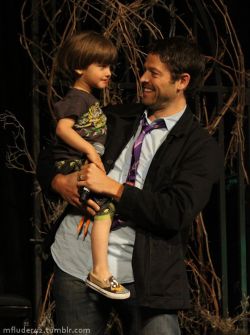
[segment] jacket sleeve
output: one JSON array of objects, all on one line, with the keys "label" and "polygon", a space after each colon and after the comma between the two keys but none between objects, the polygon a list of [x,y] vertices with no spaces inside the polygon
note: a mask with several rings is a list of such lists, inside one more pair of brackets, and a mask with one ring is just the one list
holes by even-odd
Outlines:
[{"label": "jacket sleeve", "polygon": [[36,174],[41,187],[43,192],[52,200],[54,200],[58,199],[58,194],[57,194],[52,190],[51,185],[52,180],[57,173],[54,162],[53,157],[52,147],[50,146],[49,146],[45,148],[47,149],[42,149],[40,152],[38,159]]},{"label": "jacket sleeve", "polygon": [[125,185],[124,191],[116,209],[118,214],[126,220],[130,220],[134,223],[136,227],[148,231],[161,235],[172,235],[176,233],[190,225],[197,215],[204,207],[209,199],[213,184],[219,179],[220,172],[223,166],[223,156],[217,144],[213,138],[208,136],[197,144],[194,140],[189,146],[182,158],[177,165],[169,169],[159,167],[168,165],[161,162],[158,169],[154,169],[152,163],[150,168],[142,190],[132,186]]}]

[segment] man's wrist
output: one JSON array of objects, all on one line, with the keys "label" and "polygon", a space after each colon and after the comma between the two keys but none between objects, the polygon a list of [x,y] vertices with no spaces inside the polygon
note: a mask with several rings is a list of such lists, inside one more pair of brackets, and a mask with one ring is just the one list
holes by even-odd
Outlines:
[{"label": "man's wrist", "polygon": [[111,196],[115,201],[119,202],[120,199],[123,193],[124,187],[124,185],[117,182],[113,180],[112,181],[112,186],[110,183],[109,192],[110,193],[109,196]]},{"label": "man's wrist", "polygon": [[62,180],[64,179],[62,177],[65,175],[61,174],[56,174],[52,180],[51,183],[51,188],[54,192],[59,193],[58,189],[58,185],[60,185]]}]

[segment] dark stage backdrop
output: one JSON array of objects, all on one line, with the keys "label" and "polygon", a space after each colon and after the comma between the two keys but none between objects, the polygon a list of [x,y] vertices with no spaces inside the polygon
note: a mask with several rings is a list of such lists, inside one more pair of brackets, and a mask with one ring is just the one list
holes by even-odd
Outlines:
[{"label": "dark stage backdrop", "polygon": [[[21,294],[27,296],[31,296],[32,280],[32,250],[29,241],[31,234],[31,218],[32,214],[31,191],[31,180],[30,176],[20,171],[5,168],[5,150],[11,136],[11,134],[6,135],[0,127],[0,218],[1,225],[0,230],[0,293],[6,293]],[[28,141],[30,142],[29,137],[31,110],[30,106],[32,89],[31,84],[31,66],[29,58],[19,42],[19,35],[21,30],[20,23],[20,10],[22,1],[7,1],[5,0],[0,2],[0,39],[1,43],[0,62],[0,79],[1,83],[0,96],[0,112],[2,113],[6,110],[13,112],[27,131]]]},{"label": "dark stage backdrop", "polygon": [[[16,293],[32,298],[33,282],[32,276],[33,266],[33,248],[29,241],[32,236],[32,199],[31,195],[32,189],[31,180],[31,176],[26,174],[21,171],[7,169],[4,162],[5,158],[5,151],[10,135],[7,135],[0,129],[0,219],[1,223],[0,230],[0,293]],[[0,95],[0,106],[1,114],[6,109],[14,113],[26,130],[29,148],[31,149],[31,119],[32,115],[31,104],[32,87],[31,86],[31,63],[26,53],[22,48],[19,41],[19,35],[21,31],[20,12],[22,1],[0,0],[0,34],[1,38],[0,59],[1,68],[0,77],[1,84]],[[247,68],[250,68],[250,43],[249,39],[250,33],[249,14],[245,8],[243,1],[235,1],[225,1],[228,5],[228,9],[232,14],[232,18],[239,36],[245,55]]]}]

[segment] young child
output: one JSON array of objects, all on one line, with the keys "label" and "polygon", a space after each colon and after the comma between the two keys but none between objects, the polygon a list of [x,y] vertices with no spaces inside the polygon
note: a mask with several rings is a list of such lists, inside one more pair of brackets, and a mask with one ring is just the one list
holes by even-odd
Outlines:
[{"label": "young child", "polygon": [[[54,149],[54,155],[56,162],[56,168],[59,173],[67,174],[73,171],[79,170],[81,166],[86,160],[95,164],[101,169],[105,171],[101,158],[95,148],[95,143],[102,146],[105,142],[107,129],[106,124],[106,117],[101,109],[98,101],[92,94],[92,88],[103,89],[108,86],[111,75],[110,65],[115,62],[117,55],[117,51],[112,42],[107,39],[103,36],[93,31],[87,31],[73,36],[64,43],[60,49],[57,56],[57,70],[64,78],[68,80],[71,87],[65,97],[55,104],[55,114],[58,120],[56,130],[57,139]],[[116,280],[109,271],[107,256],[109,233],[114,212],[114,205],[110,202],[95,216],[92,228],[91,236],[93,267],[86,280],[86,284],[93,289],[110,298],[117,299],[125,299],[130,296],[130,292],[120,284]]]}]

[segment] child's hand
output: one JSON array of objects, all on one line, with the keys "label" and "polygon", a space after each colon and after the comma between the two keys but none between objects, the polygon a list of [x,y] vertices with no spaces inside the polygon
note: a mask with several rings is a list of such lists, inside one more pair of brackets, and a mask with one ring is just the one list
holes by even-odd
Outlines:
[{"label": "child's hand", "polygon": [[92,152],[88,154],[87,153],[87,157],[88,161],[93,163],[99,168],[103,171],[106,172],[100,156],[95,150],[94,152]]}]

